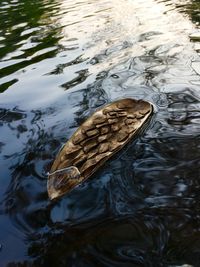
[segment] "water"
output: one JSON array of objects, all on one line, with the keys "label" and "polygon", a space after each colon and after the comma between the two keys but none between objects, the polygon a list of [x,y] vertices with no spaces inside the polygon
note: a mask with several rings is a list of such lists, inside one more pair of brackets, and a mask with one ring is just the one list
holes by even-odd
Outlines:
[{"label": "water", "polygon": [[[199,163],[200,125],[200,72],[199,43],[190,41],[188,35],[199,29],[199,1],[146,0],[90,0],[86,1],[36,0],[9,0],[0,2],[0,159],[0,267],[22,266],[33,267],[55,266],[80,267],[112,266],[127,267],[144,266],[151,267],[192,265],[196,267],[200,266],[200,213],[199,207],[200,173]],[[52,203],[48,199],[46,185],[47,179],[46,175],[58,151],[76,129],[96,108],[112,101],[126,96],[145,99],[153,103],[156,111],[146,130],[88,180],[62,199]]]}]

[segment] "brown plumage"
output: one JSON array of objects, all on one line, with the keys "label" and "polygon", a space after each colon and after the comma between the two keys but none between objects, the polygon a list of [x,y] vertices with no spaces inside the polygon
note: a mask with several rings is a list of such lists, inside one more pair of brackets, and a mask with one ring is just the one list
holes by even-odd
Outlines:
[{"label": "brown plumage", "polygon": [[63,195],[88,178],[109,158],[123,147],[135,134],[138,131],[153,112],[153,108],[151,104],[142,100],[126,99],[122,99],[109,104],[98,110],[83,123],[71,137],[57,156],[51,168],[48,180],[48,192],[50,199],[53,199]]}]

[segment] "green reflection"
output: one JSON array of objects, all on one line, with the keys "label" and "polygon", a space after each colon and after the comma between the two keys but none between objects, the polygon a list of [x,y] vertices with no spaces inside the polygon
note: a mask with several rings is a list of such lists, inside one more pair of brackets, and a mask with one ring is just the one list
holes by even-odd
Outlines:
[{"label": "green reflection", "polygon": [[200,23],[200,1],[198,0],[194,0],[190,2],[183,5],[177,5],[178,8],[179,6],[182,10],[182,12],[184,12],[188,14],[193,23],[198,24]]},{"label": "green reflection", "polygon": [[[1,57],[0,65],[0,78],[5,77],[17,71],[22,69],[31,64],[39,62],[46,58],[54,57],[61,48],[58,44],[61,37],[61,26],[53,19],[53,15],[59,7],[57,1],[44,1],[38,0],[34,1],[26,0],[22,1],[9,1],[5,2],[5,1],[0,2],[0,59]],[[6,90],[6,86],[10,86],[10,82],[7,82],[0,86],[2,91]],[[38,51],[40,52],[38,56]]]}]

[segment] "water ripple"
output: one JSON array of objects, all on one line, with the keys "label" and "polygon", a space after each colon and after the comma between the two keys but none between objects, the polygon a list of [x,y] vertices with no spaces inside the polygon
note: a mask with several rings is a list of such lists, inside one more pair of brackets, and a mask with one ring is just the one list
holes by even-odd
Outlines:
[{"label": "water ripple", "polygon": [[[2,1],[0,8],[0,162],[1,169],[0,180],[0,263],[1,267],[22,266],[70,266],[84,267],[92,266],[146,266],[151,267],[189,266],[200,266],[199,242],[200,238],[199,218],[199,155],[200,131],[199,54],[195,50],[196,43],[190,41],[188,35],[198,27],[199,19],[199,1],[160,0],[112,1],[103,0],[73,1],[50,0],[24,1]],[[54,202],[48,200],[46,187],[47,173],[58,151],[82,122],[98,108],[112,101],[124,97],[149,100],[154,105],[154,114],[146,126],[129,144],[89,179],[63,198]]]}]

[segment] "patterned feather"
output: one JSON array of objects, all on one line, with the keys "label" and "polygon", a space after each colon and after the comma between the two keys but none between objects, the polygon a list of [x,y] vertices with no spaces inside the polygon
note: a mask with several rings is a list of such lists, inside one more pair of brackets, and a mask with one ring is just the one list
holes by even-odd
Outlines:
[{"label": "patterned feather", "polygon": [[153,108],[151,104],[142,100],[126,99],[122,99],[109,104],[98,110],[84,122],[70,138],[62,149],[58,154],[51,168],[48,179],[48,185],[47,185],[49,197],[52,199],[62,196],[71,190],[76,186],[88,178],[103,164],[114,154],[122,148],[138,131],[153,112]]}]

